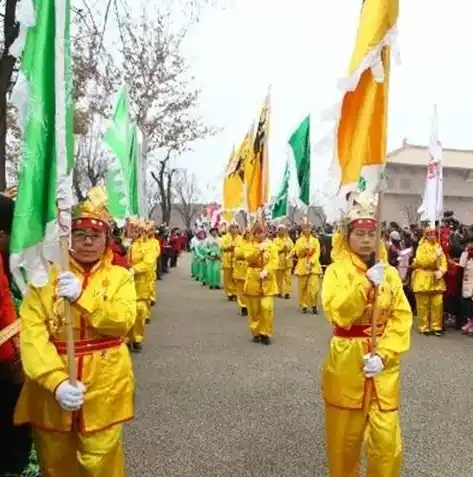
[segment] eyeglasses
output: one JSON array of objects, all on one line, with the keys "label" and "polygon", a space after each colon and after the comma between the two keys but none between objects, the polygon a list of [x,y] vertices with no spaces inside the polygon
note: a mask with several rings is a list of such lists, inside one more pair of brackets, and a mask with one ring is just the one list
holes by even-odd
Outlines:
[{"label": "eyeglasses", "polygon": [[103,237],[103,234],[96,232],[91,232],[79,230],[77,230],[72,232],[72,237],[76,240],[83,242],[88,238],[93,242],[97,241]]}]

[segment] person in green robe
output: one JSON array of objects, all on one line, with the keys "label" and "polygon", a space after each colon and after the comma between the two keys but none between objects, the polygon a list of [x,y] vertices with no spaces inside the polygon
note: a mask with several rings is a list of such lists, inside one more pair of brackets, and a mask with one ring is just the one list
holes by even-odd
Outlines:
[{"label": "person in green robe", "polygon": [[197,281],[199,280],[199,261],[196,252],[196,248],[199,244],[201,239],[198,237],[199,233],[198,230],[192,238],[190,243],[191,259],[191,278]]},{"label": "person in green robe", "polygon": [[197,262],[197,280],[204,286],[208,285],[207,284],[206,261],[206,251],[205,240],[203,237],[204,232],[199,232],[202,237],[196,245],[195,247],[195,251]]},{"label": "person in green robe", "polygon": [[218,228],[211,228],[205,243],[206,257],[206,264],[207,282],[210,289],[220,289],[221,269],[221,254],[220,241],[218,235]]}]

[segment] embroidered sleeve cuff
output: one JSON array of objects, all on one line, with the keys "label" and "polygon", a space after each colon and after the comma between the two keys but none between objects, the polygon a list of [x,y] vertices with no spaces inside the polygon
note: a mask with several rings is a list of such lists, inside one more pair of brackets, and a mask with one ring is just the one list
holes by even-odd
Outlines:
[{"label": "embroidered sleeve cuff", "polygon": [[60,384],[68,379],[68,375],[65,371],[61,370],[57,370],[49,373],[43,376],[37,378],[37,382],[44,388],[48,390],[54,394],[57,388]]}]

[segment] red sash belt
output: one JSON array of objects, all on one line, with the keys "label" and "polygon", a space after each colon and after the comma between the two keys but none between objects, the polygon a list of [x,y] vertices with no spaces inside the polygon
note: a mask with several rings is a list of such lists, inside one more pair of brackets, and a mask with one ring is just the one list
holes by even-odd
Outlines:
[{"label": "red sash belt", "polygon": [[[122,337],[118,338],[108,337],[106,338],[101,338],[86,340],[79,340],[74,342],[74,350],[76,356],[82,356],[94,353],[95,352],[117,347],[119,347],[124,341]],[[67,355],[67,346],[66,341],[53,340],[52,343],[60,355]]]},{"label": "red sash belt", "polygon": [[[349,329],[343,328],[336,326],[333,327],[333,336],[337,337],[350,339],[351,338],[371,338],[371,325],[352,325]],[[382,336],[384,329],[384,324],[379,324],[377,327],[377,336]]]}]

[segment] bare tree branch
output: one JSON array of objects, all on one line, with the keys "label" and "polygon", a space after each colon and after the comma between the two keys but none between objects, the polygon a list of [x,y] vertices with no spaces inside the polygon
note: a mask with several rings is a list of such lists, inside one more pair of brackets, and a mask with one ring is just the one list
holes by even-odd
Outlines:
[{"label": "bare tree branch", "polygon": [[187,229],[191,229],[192,222],[198,211],[198,202],[201,202],[201,192],[198,187],[197,182],[197,178],[195,174],[190,174],[185,168],[177,171],[174,183],[174,207],[181,217]]}]

